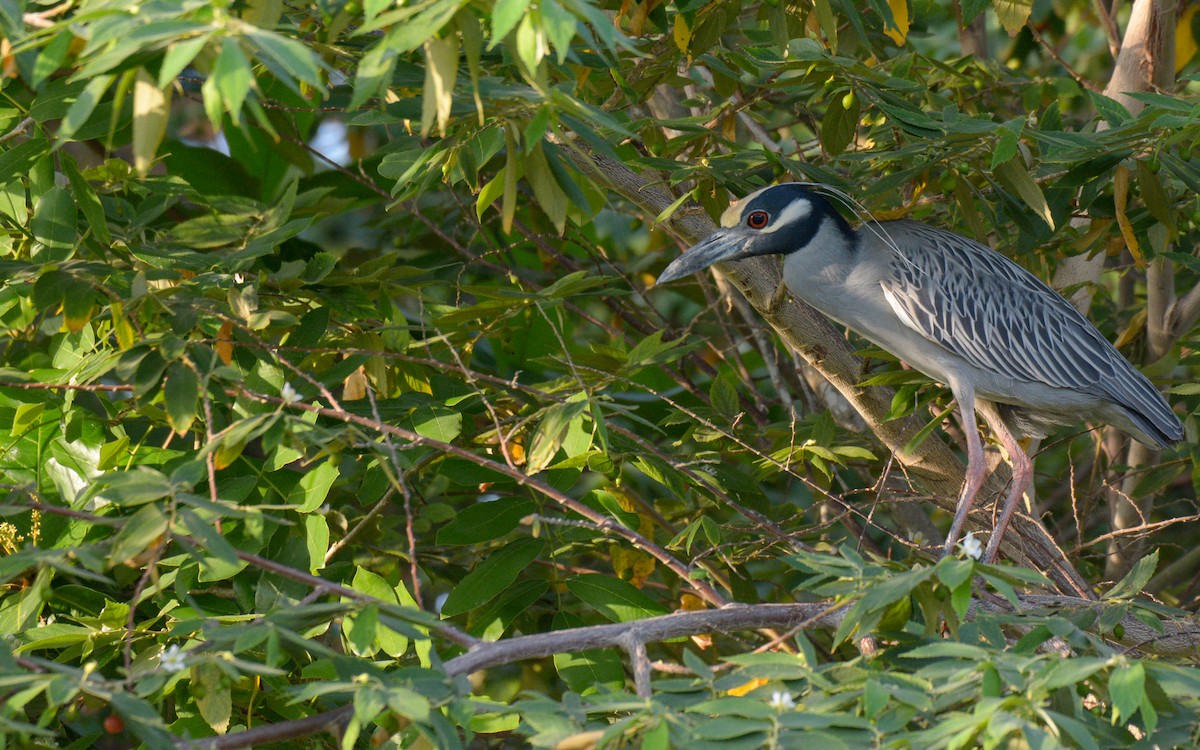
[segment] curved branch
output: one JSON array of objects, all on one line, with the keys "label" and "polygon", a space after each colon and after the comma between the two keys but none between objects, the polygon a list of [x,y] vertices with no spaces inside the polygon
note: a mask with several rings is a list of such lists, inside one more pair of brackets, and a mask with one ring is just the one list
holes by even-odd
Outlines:
[{"label": "curved branch", "polygon": [[[720,609],[680,612],[629,622],[606,624],[515,637],[495,642],[478,642],[465,653],[443,663],[445,673],[451,678],[518,661],[601,648],[621,647],[630,654],[640,696],[648,696],[649,663],[645,655],[645,644],[707,633],[773,629],[787,630],[832,629],[839,627],[850,604],[813,603],[730,605]],[[328,730],[339,731],[354,713],[353,703],[316,715],[213,738],[176,741],[180,750],[231,750],[306,736]],[[1127,612],[1119,623],[1124,630],[1119,642],[1136,649],[1164,656],[1193,657],[1200,646],[1200,626],[1190,620],[1164,620],[1160,631]],[[1058,612],[1091,610],[1098,611],[1125,603],[1101,602],[1069,596],[1026,595],[1019,598],[1021,609],[1052,608]],[[974,599],[967,618],[972,618],[980,610],[1004,615],[1019,611],[1000,599]]]},{"label": "curved branch", "polygon": [[446,662],[445,669],[449,676],[466,675],[484,669],[527,659],[544,657],[560,653],[575,652],[608,647],[622,647],[632,642],[648,643],[713,632],[726,633],[751,630],[804,628],[809,627],[835,628],[841,623],[846,607],[820,603],[732,605],[720,609],[680,612],[628,622],[592,626],[520,636],[499,641],[477,644],[465,653]]}]

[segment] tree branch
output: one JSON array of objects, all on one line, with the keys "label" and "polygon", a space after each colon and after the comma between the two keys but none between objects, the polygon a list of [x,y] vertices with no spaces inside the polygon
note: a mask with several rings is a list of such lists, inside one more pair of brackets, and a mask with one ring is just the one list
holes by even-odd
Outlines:
[{"label": "tree branch", "polygon": [[[515,637],[493,642],[478,642],[465,653],[449,660],[443,666],[448,677],[464,676],[485,669],[525,660],[603,648],[621,647],[630,653],[639,696],[648,696],[650,662],[645,656],[645,644],[694,635],[772,629],[795,630],[836,629],[842,622],[849,604],[813,603],[734,605],[712,610],[680,612],[630,622],[606,624]],[[235,750],[261,743],[292,739],[343,726],[355,710],[351,704],[316,715],[222,736],[197,740],[178,740],[177,747],[188,750]],[[1126,613],[1119,623],[1123,637],[1113,640],[1129,647],[1163,656],[1192,657],[1200,646],[1200,626],[1188,619],[1163,619],[1161,630],[1146,624],[1131,613]],[[993,597],[973,600],[967,619],[973,619],[979,611],[1004,615],[1034,609],[1053,609],[1056,613],[1090,611],[1100,614],[1112,606],[1128,606],[1123,602],[1105,602],[1066,596],[1030,595],[1019,597],[1019,609]]]}]

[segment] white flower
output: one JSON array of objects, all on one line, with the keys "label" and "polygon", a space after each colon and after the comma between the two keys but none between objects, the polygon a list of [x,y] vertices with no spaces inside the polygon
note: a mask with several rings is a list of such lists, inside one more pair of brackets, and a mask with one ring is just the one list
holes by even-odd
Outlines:
[{"label": "white flower", "polygon": [[281,397],[284,402],[290,404],[294,404],[299,402],[303,399],[300,395],[289,382],[285,382],[280,391]]},{"label": "white flower", "polygon": [[160,655],[160,668],[170,673],[177,673],[183,671],[186,667],[186,658],[181,649],[178,645],[171,645]]},{"label": "white flower", "polygon": [[790,693],[780,691],[772,692],[769,705],[778,710],[787,710],[794,709],[796,705]]},{"label": "white flower", "polygon": [[983,547],[980,541],[976,539],[973,532],[968,532],[958,544],[960,551],[967,557],[974,560],[981,560],[983,553]]}]

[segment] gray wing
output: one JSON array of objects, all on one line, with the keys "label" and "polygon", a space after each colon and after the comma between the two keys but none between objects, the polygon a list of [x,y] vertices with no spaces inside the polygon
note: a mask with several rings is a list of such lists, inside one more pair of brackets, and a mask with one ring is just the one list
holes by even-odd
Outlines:
[{"label": "gray wing", "polygon": [[886,299],[904,323],[976,367],[1030,381],[1099,395],[1149,420],[1162,434],[1177,440],[1182,436],[1177,418],[1154,387],[1075,308],[1031,273],[993,250],[964,237],[917,222],[895,220],[859,229],[864,241],[884,242],[872,230],[882,230],[892,241],[893,261],[891,271],[881,282]]}]

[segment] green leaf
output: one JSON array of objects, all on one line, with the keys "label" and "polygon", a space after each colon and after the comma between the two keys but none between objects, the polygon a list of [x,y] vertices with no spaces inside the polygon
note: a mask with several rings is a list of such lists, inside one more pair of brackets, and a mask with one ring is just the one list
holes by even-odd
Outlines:
[{"label": "green leaf", "polygon": [[518,24],[515,43],[517,57],[524,65],[526,70],[532,72],[537,70],[544,56],[545,50],[540,28],[536,25],[532,14],[526,14]]},{"label": "green leaf", "polygon": [[516,26],[519,21],[525,16],[531,0],[498,0],[493,6],[491,19],[492,33],[489,49],[493,48],[505,38]]},{"label": "green leaf", "polygon": [[325,567],[325,556],[329,548],[330,533],[327,520],[324,516],[318,513],[311,513],[304,516],[305,538],[308,551],[309,563],[309,571],[314,573]]},{"label": "green leaf", "polygon": [[[365,641],[367,645],[376,647],[393,658],[397,658],[405,653],[408,647],[409,639],[381,622],[362,621],[364,614],[369,618],[373,616],[365,611],[346,618],[347,627],[355,644]],[[383,577],[362,567],[357,567],[351,585],[354,590],[388,604],[404,604],[408,606],[416,606],[409,596],[407,601],[401,602],[396,590]],[[374,653],[374,649],[364,647],[358,649],[359,653]],[[370,630],[370,636],[359,632],[360,625]],[[379,609],[374,605],[370,607],[375,607],[374,620],[380,620]]]},{"label": "green leaf", "polygon": [[988,5],[989,0],[961,0],[961,13],[962,15],[961,22],[964,27],[969,26]]},{"label": "green leaf", "polygon": [[525,161],[525,176],[532,188],[539,205],[549,218],[559,234],[564,233],[569,203],[566,193],[558,182],[546,159],[542,143],[538,142]]},{"label": "green leaf", "polygon": [[1175,209],[1168,197],[1158,174],[1150,168],[1146,161],[1139,159],[1137,163],[1137,179],[1142,199],[1151,215],[1173,234],[1176,230]]},{"label": "green leaf", "polygon": [[1068,660],[1052,662],[1036,676],[1036,684],[1044,690],[1051,691],[1066,687],[1073,687],[1088,679],[1097,672],[1105,668],[1109,662],[1108,658],[1076,656]]},{"label": "green leaf", "polygon": [[1112,700],[1112,725],[1129,722],[1136,711],[1141,707],[1146,696],[1145,689],[1146,678],[1144,665],[1140,662],[1135,662],[1126,666],[1116,668],[1111,672],[1108,682],[1109,693]]},{"label": "green leaf", "polygon": [[48,44],[40,50],[30,80],[30,86],[35,90],[40,89],[49,78],[60,69],[66,60],[68,51],[76,39],[75,35],[68,31],[64,30],[53,35]]},{"label": "green leaf", "polygon": [[[239,569],[245,565],[237,557],[237,551],[215,527],[211,516],[207,515],[203,518],[195,511],[187,507],[183,507],[178,510],[179,517],[182,521],[182,527],[189,534],[194,537],[198,545],[206,557],[220,562],[228,569]],[[210,577],[206,580],[215,580]]]},{"label": "green leaf", "polygon": [[1159,558],[1157,549],[1149,555],[1138,560],[1128,574],[1103,595],[1102,600],[1112,600],[1131,599],[1140,594],[1152,577],[1157,567]]},{"label": "green leaf", "polygon": [[998,180],[1009,189],[1016,193],[1051,230],[1055,228],[1053,217],[1041,189],[1033,179],[1018,158],[1012,158],[993,171]]},{"label": "green leaf", "polygon": [[1118,101],[1096,91],[1088,89],[1087,93],[1100,116],[1113,127],[1119,126],[1132,119],[1132,115],[1125,106]]},{"label": "green leaf", "polygon": [[226,38],[222,44],[221,52],[209,76],[201,87],[206,111],[214,128],[221,129],[222,110],[229,113],[235,122],[239,122],[242,107],[250,91],[253,78],[249,63],[235,38]]},{"label": "green leaf", "polygon": [[347,634],[354,653],[360,656],[370,656],[374,654],[379,612],[377,604],[368,604],[352,618],[348,617],[345,619]]},{"label": "green leaf", "polygon": [[169,46],[160,66],[157,82],[160,88],[164,89],[171,84],[196,57],[207,44],[213,33],[209,31],[192,38],[179,40]]},{"label": "green leaf", "polygon": [[228,728],[232,712],[231,681],[219,665],[209,662],[201,662],[191,667],[191,693],[195,700],[201,716],[210,727],[219,734],[224,734]]},{"label": "green leaf", "polygon": [[467,612],[491,600],[511,585],[525,568],[541,553],[545,546],[545,541],[527,538],[514,541],[489,556],[453,588],[443,605],[441,613],[443,617],[450,617]]},{"label": "green leaf", "polygon": [[583,419],[589,412],[587,400],[572,400],[563,403],[555,404],[548,408],[533,437],[530,442],[527,458],[526,472],[531,475],[540,472],[548,466],[564,443],[572,426]]},{"label": "green leaf", "polygon": [[9,435],[16,436],[36,426],[42,414],[45,410],[46,404],[41,402],[34,403],[23,403],[18,405],[12,420],[12,424]]},{"label": "green leaf", "polygon": [[[386,39],[388,48],[398,53],[411,52],[437,33],[451,20],[466,0],[434,0],[414,7],[422,9],[403,23],[396,24],[388,32]],[[363,31],[369,31],[371,27],[366,27]]]},{"label": "green leaf", "polygon": [[114,538],[108,557],[112,566],[130,564],[135,558],[155,544],[169,528],[169,519],[157,505],[147,504],[126,520],[120,531]]},{"label": "green leaf", "polygon": [[72,196],[84,216],[88,228],[96,239],[105,244],[111,243],[112,238],[102,204],[96,192],[82,175],[70,154],[64,151],[59,154],[59,162],[70,183]]},{"label": "green leaf", "polygon": [[297,506],[296,510],[301,513],[310,513],[316,510],[324,503],[330,488],[340,473],[336,459],[331,458],[305,473],[289,494],[286,503]]},{"label": "green leaf", "polygon": [[536,505],[530,498],[510,497],[487,502],[479,502],[463,509],[454,516],[450,522],[438,530],[436,540],[438,545],[459,545],[478,544],[502,537],[517,527],[522,519],[536,511]]},{"label": "green leaf", "polygon": [[168,731],[159,713],[146,701],[124,692],[113,692],[109,700],[112,706],[124,720],[126,728],[145,744],[149,750],[177,750],[176,737]]},{"label": "green leaf", "polygon": [[77,236],[77,213],[75,203],[68,191],[59,187],[54,187],[39,198],[35,206],[30,223],[30,230],[37,244],[33,251],[33,256],[42,262],[51,262],[64,260],[71,255]]},{"label": "green leaf", "polygon": [[1010,36],[1015,36],[1024,26],[1032,11],[1033,0],[994,0],[993,4],[999,21]]},{"label": "green leaf", "polygon": [[557,61],[560,65],[565,62],[570,51],[571,42],[575,35],[578,27],[577,19],[556,0],[539,0],[539,8],[541,12],[543,28],[550,45],[557,53]]},{"label": "green leaf", "polygon": [[[620,656],[612,649],[594,649],[568,653],[556,654],[553,659],[555,669],[559,676],[571,689],[582,693],[606,685],[615,690],[619,690],[625,683],[625,671]],[[578,616],[566,611],[561,611],[555,614],[552,626],[555,631],[583,627],[587,624]]]},{"label": "green leaf", "polygon": [[836,93],[830,99],[820,133],[822,145],[829,154],[835,156],[842,153],[853,140],[857,130],[861,109],[860,101],[853,91],[840,95]]},{"label": "green leaf", "polygon": [[109,472],[96,479],[88,489],[89,496],[100,494],[114,504],[127,507],[137,505],[167,497],[173,492],[174,488],[169,479],[158,470],[148,467],[136,467],[132,470],[121,472]]},{"label": "green leaf", "polygon": [[721,371],[713,381],[709,391],[709,397],[712,408],[727,419],[732,420],[742,412],[741,404],[737,390],[737,379],[729,369]]},{"label": "green leaf", "polygon": [[65,114],[57,133],[57,143],[60,144],[71,139],[80,128],[88,121],[104,93],[106,92],[113,79],[112,75],[102,75],[91,79],[80,92]]},{"label": "green leaf", "polygon": [[187,432],[196,416],[200,390],[199,380],[193,370],[181,362],[174,362],[168,368],[166,381],[164,385],[163,394],[169,422],[176,433],[183,434]]},{"label": "green leaf", "polygon": [[641,591],[625,581],[600,574],[585,574],[567,580],[567,587],[571,592],[612,622],[627,622],[660,615],[669,614],[667,609]]},{"label": "green leaf", "polygon": [[161,89],[145,69],[138,69],[134,85],[134,112],[132,145],[135,169],[142,176],[146,175],[153,164],[167,129],[171,92],[171,88]]},{"label": "green leaf", "polygon": [[352,111],[360,107],[371,98],[384,96],[391,82],[397,63],[397,52],[389,45],[389,37],[385,37],[369,48],[360,60],[357,67],[356,76],[349,108]]},{"label": "green leaf", "polygon": [[253,48],[259,61],[265,64],[280,81],[297,92],[296,81],[315,87],[322,86],[321,66],[314,50],[295,39],[264,29],[254,28],[246,30],[245,37]]},{"label": "green leaf", "polygon": [[446,443],[452,442],[461,434],[463,418],[462,413],[440,404],[432,403],[421,405],[414,410],[412,417],[413,430],[424,437]]},{"label": "green leaf", "polygon": [[49,144],[44,138],[36,137],[10,147],[5,143],[6,148],[0,151],[0,183],[6,184],[15,179],[25,177],[33,167],[34,163],[45,154]]},{"label": "green leaf", "polygon": [[1024,128],[1025,122],[1023,118],[1011,120],[997,130],[997,142],[992,157],[990,169],[994,170],[1002,164],[1016,157],[1019,143],[1019,138]]}]

